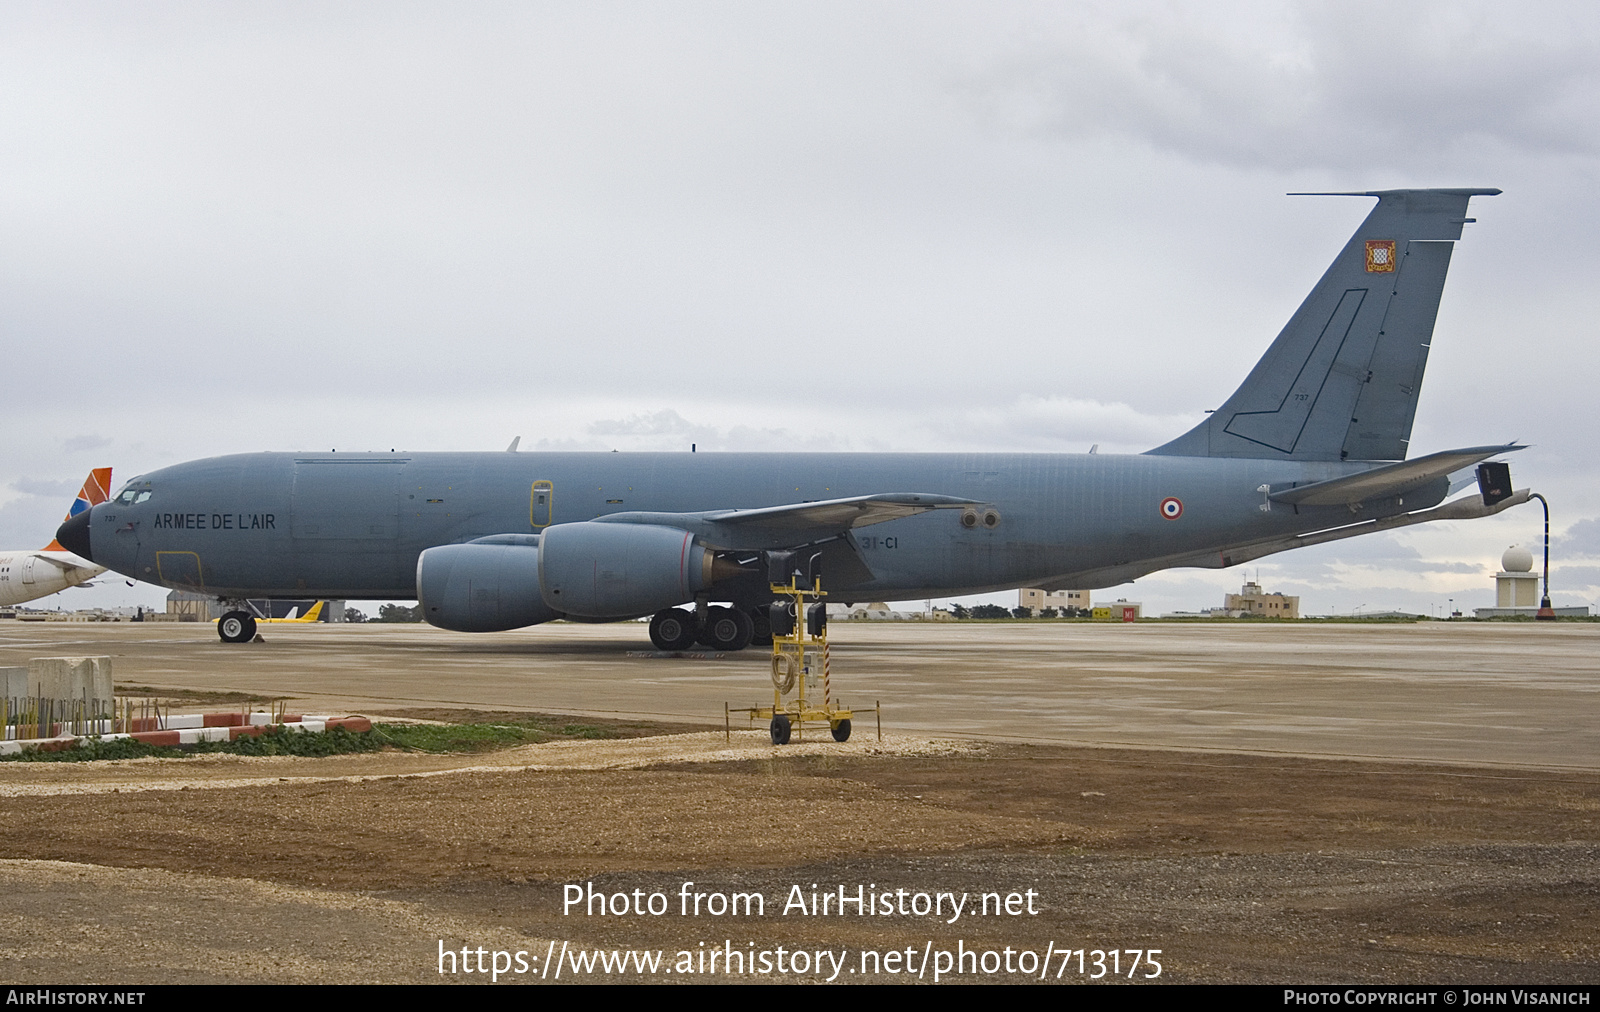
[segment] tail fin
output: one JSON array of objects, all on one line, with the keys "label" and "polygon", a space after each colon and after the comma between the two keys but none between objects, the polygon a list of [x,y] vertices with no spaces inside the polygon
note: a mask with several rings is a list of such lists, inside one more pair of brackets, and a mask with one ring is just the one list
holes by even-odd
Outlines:
[{"label": "tail fin", "polygon": [[1236,392],[1202,424],[1149,454],[1313,460],[1403,460],[1406,454],[1419,391],[1454,240],[1459,240],[1471,196],[1500,194],[1499,189],[1421,189],[1331,195],[1374,196],[1379,201]]},{"label": "tail fin", "polygon": [[[109,497],[109,488],[113,469],[109,467],[93,469],[89,474],[64,518],[63,522],[94,506],[106,501]],[[57,540],[53,539],[42,551],[67,551]]]}]

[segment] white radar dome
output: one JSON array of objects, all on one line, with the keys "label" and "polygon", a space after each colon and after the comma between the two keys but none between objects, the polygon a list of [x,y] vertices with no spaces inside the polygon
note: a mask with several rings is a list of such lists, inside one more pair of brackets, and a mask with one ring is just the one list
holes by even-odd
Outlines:
[{"label": "white radar dome", "polygon": [[1502,567],[1504,572],[1529,572],[1533,566],[1533,556],[1529,550],[1520,546],[1511,546],[1504,553],[1502,559]]}]

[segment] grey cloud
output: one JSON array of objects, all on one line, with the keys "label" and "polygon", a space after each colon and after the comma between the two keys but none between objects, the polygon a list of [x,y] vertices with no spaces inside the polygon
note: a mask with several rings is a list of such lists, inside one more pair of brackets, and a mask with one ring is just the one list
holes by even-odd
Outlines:
[{"label": "grey cloud", "polygon": [[1020,450],[1084,451],[1097,442],[1103,452],[1139,452],[1170,440],[1198,423],[1200,416],[1147,414],[1124,403],[1106,403],[1083,398],[1025,395],[1003,404],[971,407],[940,415],[935,423],[944,444],[970,444],[986,447],[1005,446]]},{"label": "grey cloud", "polygon": [[596,441],[576,441],[573,446],[586,442],[598,449],[657,451],[688,450],[692,444],[702,450],[715,451],[847,450],[854,448],[852,439],[829,431],[809,432],[802,435],[781,427],[760,427],[737,424],[722,426],[695,423],[669,408],[619,419],[602,419],[591,423],[587,428],[589,435],[609,438],[611,445],[603,446]]},{"label": "grey cloud", "polygon": [[1434,572],[1470,575],[1480,574],[1484,572],[1484,566],[1462,563],[1450,563],[1431,561],[1424,561],[1411,567],[1422,572]]},{"label": "grey cloud", "polygon": [[107,437],[96,435],[79,435],[62,440],[62,449],[66,452],[88,451],[105,448],[112,445],[113,440]]},{"label": "grey cloud", "polygon": [[1050,42],[1016,54],[969,83],[986,114],[1018,130],[1066,140],[1122,136],[1201,162],[1255,169],[1363,168],[1428,165],[1454,167],[1487,145],[1546,155],[1593,155],[1599,148],[1593,15],[1571,9],[1555,10],[1543,19],[1484,6],[1454,4],[1342,5],[1284,10],[1280,19],[1232,17],[1211,7],[1086,16],[1079,32],[1053,33]]},{"label": "grey cloud", "polygon": [[1600,587],[1600,566],[1561,566],[1552,564],[1551,571],[1552,591],[1559,591],[1580,588],[1592,591]]},{"label": "grey cloud", "polygon": [[58,480],[20,478],[11,482],[11,487],[28,496],[42,496],[62,499],[64,506],[75,496],[81,486],[81,480],[77,482]]},{"label": "grey cloud", "polygon": [[1421,551],[1392,534],[1379,533],[1286,553],[1263,560],[1262,565],[1270,570],[1275,567],[1285,581],[1301,581],[1309,593],[1335,586],[1363,585],[1384,571],[1400,571],[1422,574],[1450,574],[1480,578],[1484,587],[1490,586],[1488,576],[1493,571],[1489,563],[1473,563],[1426,557]]},{"label": "grey cloud", "polygon": [[643,436],[678,435],[690,433],[697,428],[673,409],[664,409],[653,413],[631,416],[625,419],[607,419],[595,421],[588,426],[588,432],[597,435]]},{"label": "grey cloud", "polygon": [[1573,524],[1562,534],[1552,536],[1551,543],[1552,553],[1559,555],[1567,554],[1588,557],[1600,557],[1600,518],[1586,518]]},{"label": "grey cloud", "polygon": [[0,505],[0,549],[7,550],[39,548],[49,542],[66,511],[72,491],[59,498],[30,495]]}]

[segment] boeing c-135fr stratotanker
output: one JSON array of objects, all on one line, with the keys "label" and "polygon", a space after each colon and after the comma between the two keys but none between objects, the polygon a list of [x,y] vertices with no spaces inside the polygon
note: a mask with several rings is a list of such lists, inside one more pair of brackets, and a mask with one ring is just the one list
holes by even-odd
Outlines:
[{"label": "boeing c-135fr stratotanker", "polygon": [[[1377,203],[1235,393],[1191,431],[1142,454],[936,453],[255,453],[198,460],[135,477],[112,499],[73,517],[57,532],[62,546],[131,578],[234,600],[269,598],[418,599],[429,623],[458,631],[504,631],[560,618],[597,623],[652,615],[651,637],[660,648],[739,649],[766,635],[772,583],[821,572],[828,593],[847,601],[910,599],[1016,588],[1103,588],[1172,567],[1224,568],[1289,549],[1427,521],[1487,516],[1528,499],[1528,490],[1512,492],[1505,463],[1487,461],[1520,447],[1488,444],[1407,458],[1414,414],[1448,265],[1472,196],[1498,194],[1494,188],[1370,191]],[[242,609],[218,625],[226,640],[249,641],[254,624]],[[1478,492],[1443,503],[1467,482],[1476,464]]]}]

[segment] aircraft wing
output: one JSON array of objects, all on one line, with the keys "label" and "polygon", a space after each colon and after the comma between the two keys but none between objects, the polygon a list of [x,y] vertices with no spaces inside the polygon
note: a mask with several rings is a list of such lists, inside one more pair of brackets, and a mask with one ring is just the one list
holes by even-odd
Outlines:
[{"label": "aircraft wing", "polygon": [[1497,446],[1485,446],[1437,452],[1411,460],[1385,465],[1355,474],[1271,493],[1269,497],[1273,502],[1310,506],[1353,505],[1366,501],[1403,495],[1462,469],[1499,455],[1525,448],[1517,443]]},{"label": "aircraft wing", "polygon": [[927,493],[886,493],[862,496],[755,508],[676,513],[656,512],[625,512],[596,517],[594,522],[653,524],[694,531],[713,547],[733,549],[782,548],[840,535],[851,529],[910,516],[936,509],[950,509],[981,504],[977,500]]},{"label": "aircraft wing", "polygon": [[940,508],[955,508],[978,504],[972,500],[933,494],[891,493],[742,510],[730,510],[705,514],[707,519],[717,523],[794,530],[855,528],[901,518]]}]

